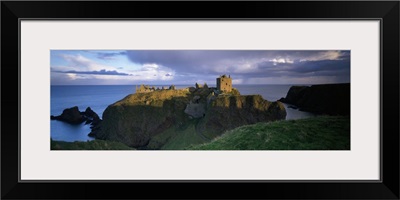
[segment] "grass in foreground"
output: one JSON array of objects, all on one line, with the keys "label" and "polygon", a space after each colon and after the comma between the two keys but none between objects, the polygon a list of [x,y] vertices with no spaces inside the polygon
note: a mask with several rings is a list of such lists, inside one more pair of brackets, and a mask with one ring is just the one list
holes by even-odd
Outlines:
[{"label": "grass in foreground", "polygon": [[[187,125],[189,126],[184,128],[180,130],[179,130],[175,127],[171,127],[171,128],[158,135],[155,136],[151,141],[149,145],[149,148],[155,148],[163,150],[181,150],[191,145],[201,144],[205,142],[196,132],[195,128],[195,124],[194,122]],[[157,143],[164,144],[157,148]]]},{"label": "grass in foreground", "polygon": [[[183,130],[178,131],[173,128],[155,137],[152,145],[157,146],[157,142],[163,144],[160,149],[173,149],[177,150],[181,149],[192,150],[350,150],[350,117],[343,117],[322,116],[306,119],[260,123],[239,127],[228,132],[208,143],[204,143],[204,140],[197,135],[193,123]],[[51,150],[136,150],[121,143],[112,141],[96,140],[85,142],[73,142],[55,141],[51,140]]]},{"label": "grass in foreground", "polygon": [[312,118],[296,120],[282,121],[267,123],[260,123],[240,127],[227,132],[223,135],[215,139],[209,143],[189,147],[188,150],[350,150],[350,117],[336,117],[322,116]]},{"label": "grass in foreground", "polygon": [[133,148],[131,148],[122,143],[112,141],[98,140],[96,140],[98,139],[86,142],[73,142],[57,141],[51,140],[51,150],[136,150]]}]

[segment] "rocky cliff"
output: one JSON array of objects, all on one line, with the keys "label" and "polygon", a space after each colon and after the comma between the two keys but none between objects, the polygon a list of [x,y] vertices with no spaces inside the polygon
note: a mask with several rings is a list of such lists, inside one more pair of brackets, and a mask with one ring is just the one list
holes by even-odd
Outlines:
[{"label": "rocky cliff", "polygon": [[261,95],[245,95],[229,96],[219,95],[211,104],[208,109],[204,118],[199,123],[196,130],[203,134],[207,137],[212,138],[219,135],[224,132],[243,125],[254,124],[258,122],[265,122],[286,119],[286,111],[282,103],[278,102],[270,102],[266,100],[265,101]]},{"label": "rocky cliff", "polygon": [[[129,146],[137,148],[148,148],[149,143],[153,144],[156,142],[150,142],[156,137],[160,137],[164,132],[174,130],[183,134],[187,128],[195,124],[195,132],[203,138],[210,139],[221,134],[225,131],[244,125],[251,124],[263,121],[272,121],[281,119],[285,119],[286,113],[285,109],[280,102],[269,102],[265,100],[259,95],[250,95],[246,96],[236,95],[215,95],[213,89],[209,88],[201,88],[193,91],[185,90],[163,90],[146,93],[142,93],[129,95],[123,99],[107,107],[103,114],[103,121],[92,134],[97,138],[121,142]],[[168,137],[165,141],[175,139]],[[201,111],[193,111],[198,108]],[[214,99],[209,97],[214,95]]]},{"label": "rocky cliff", "polygon": [[327,84],[323,85],[301,86],[292,86],[289,90],[285,98],[281,98],[279,101],[297,106],[301,110],[315,113],[319,114],[338,115],[350,115],[350,83],[345,84]]},{"label": "rocky cliff", "polygon": [[142,147],[147,145],[152,137],[175,125],[180,126],[187,122],[189,119],[183,112],[189,100],[187,96],[187,92],[175,90],[164,90],[147,93],[142,93],[132,94],[117,102],[107,107],[103,114],[103,120],[98,131],[92,133],[97,138],[122,142],[132,147]]}]

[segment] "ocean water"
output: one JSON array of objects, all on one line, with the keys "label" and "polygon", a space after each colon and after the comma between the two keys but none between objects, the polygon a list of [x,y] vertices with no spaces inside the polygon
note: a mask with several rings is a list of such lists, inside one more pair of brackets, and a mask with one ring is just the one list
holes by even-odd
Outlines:
[{"label": "ocean water", "polygon": [[[101,118],[103,113],[107,106],[135,92],[135,86],[129,85],[111,85],[107,86],[51,86],[51,111],[50,115],[59,116],[65,108],[69,108],[74,106],[78,106],[80,111],[84,111],[87,107],[91,107]],[[79,125],[71,125],[60,121],[50,120],[51,137],[53,140],[72,141],[82,141],[92,140],[94,139],[86,135],[90,132],[90,126],[83,123]],[[291,85],[237,85],[233,87],[238,89],[241,94],[246,95],[259,94],[263,96],[263,98],[269,101],[275,101],[283,97],[285,97]],[[286,120],[312,117],[314,114],[297,110],[296,109],[288,108],[289,105],[285,104],[287,115]],[[189,87],[187,86],[175,86],[179,89]],[[159,88],[163,86],[155,86]]]}]

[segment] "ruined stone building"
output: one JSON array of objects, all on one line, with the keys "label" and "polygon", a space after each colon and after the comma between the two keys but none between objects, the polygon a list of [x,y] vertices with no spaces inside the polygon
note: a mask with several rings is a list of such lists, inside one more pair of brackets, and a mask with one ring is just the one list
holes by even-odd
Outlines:
[{"label": "ruined stone building", "polygon": [[231,92],[232,90],[232,80],[229,74],[229,77],[225,75],[223,75],[221,76],[220,77],[216,79],[217,85],[217,90],[224,92]]},{"label": "ruined stone building", "polygon": [[162,88],[160,89],[159,87],[155,88],[154,86],[145,85],[141,84],[139,88],[136,85],[136,93],[145,93],[161,90],[175,90],[176,89],[175,85],[172,85],[168,87],[169,86],[162,86]]},{"label": "ruined stone building", "polygon": [[142,83],[138,89],[136,85],[136,93],[144,93],[151,92],[155,91],[155,88],[153,87],[147,86],[149,85],[143,85]]}]

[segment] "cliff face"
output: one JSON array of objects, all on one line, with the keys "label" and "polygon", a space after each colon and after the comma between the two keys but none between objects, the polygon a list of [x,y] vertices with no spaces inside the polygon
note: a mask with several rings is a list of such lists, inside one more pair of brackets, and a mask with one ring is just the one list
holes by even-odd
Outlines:
[{"label": "cliff face", "polygon": [[185,123],[188,119],[183,112],[189,100],[185,92],[173,90],[166,90],[164,91],[158,91],[147,93],[142,93],[129,95],[123,99],[107,107],[103,114],[103,121],[98,132],[95,133],[96,138],[116,141],[124,143],[132,147],[139,147],[146,146],[152,137],[162,132],[175,124],[179,125]]},{"label": "cliff face", "polygon": [[[98,129],[94,134],[96,138],[116,141],[121,142],[129,146],[139,148],[146,148],[155,136],[159,137],[166,131],[174,130],[184,133],[191,124],[195,124],[194,132],[205,139],[210,139],[221,134],[225,131],[244,125],[251,124],[263,121],[269,121],[285,119],[286,113],[285,109],[280,102],[268,102],[258,95],[241,96],[239,95],[220,95],[210,100],[210,95],[214,95],[212,89],[205,88],[190,92],[187,90],[165,90],[129,95],[123,99],[107,107],[103,114],[103,120]],[[192,112],[188,112],[188,105],[200,105],[204,110],[203,116],[191,116]],[[175,138],[169,138],[166,140],[172,140]]]},{"label": "cliff face", "polygon": [[198,131],[210,138],[217,136],[226,131],[240,126],[257,123],[258,122],[265,122],[286,119],[286,111],[282,103],[278,102],[270,102],[264,99],[259,95],[247,95],[245,96],[218,96],[210,105],[205,117],[199,123],[197,127]]},{"label": "cliff face", "polygon": [[329,84],[323,85],[301,86],[292,86],[289,90],[286,97],[279,100],[284,103],[292,104],[300,108],[300,110],[311,112],[319,114],[338,115],[350,115],[350,83],[346,84]]}]

